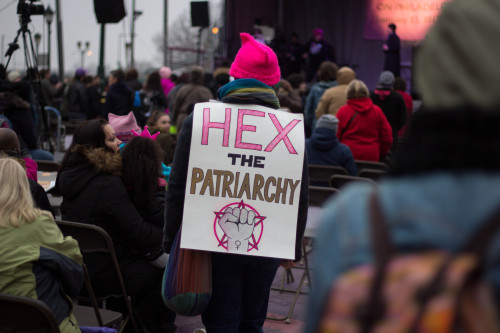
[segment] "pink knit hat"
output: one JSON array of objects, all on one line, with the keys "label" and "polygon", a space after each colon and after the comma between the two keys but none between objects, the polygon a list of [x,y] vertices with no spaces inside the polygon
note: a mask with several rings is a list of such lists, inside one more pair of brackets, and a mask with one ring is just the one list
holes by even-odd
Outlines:
[{"label": "pink knit hat", "polygon": [[160,68],[159,72],[160,78],[165,79],[171,78],[170,77],[172,72],[170,68],[171,67],[164,66]]},{"label": "pink knit hat", "polygon": [[236,56],[234,61],[230,69],[229,74],[236,78],[251,78],[256,79],[270,86],[277,84],[280,80],[280,70],[277,57],[273,50],[267,46],[258,42],[248,33],[241,33],[240,36],[242,41],[242,45]]},{"label": "pink knit hat", "polygon": [[133,136],[133,130],[140,133],[140,128],[137,123],[132,111],[125,115],[121,116],[110,113],[108,115],[108,121],[112,128],[115,130],[116,136],[121,142],[127,143]]}]

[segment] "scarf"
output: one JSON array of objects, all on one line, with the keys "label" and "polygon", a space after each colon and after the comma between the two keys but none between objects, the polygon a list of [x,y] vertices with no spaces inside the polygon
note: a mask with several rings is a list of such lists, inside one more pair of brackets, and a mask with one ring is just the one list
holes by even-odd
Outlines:
[{"label": "scarf", "polygon": [[280,107],[279,101],[274,90],[269,86],[255,79],[237,79],[221,87],[218,91],[218,97],[223,103],[246,104],[257,104],[275,109],[279,109]]}]

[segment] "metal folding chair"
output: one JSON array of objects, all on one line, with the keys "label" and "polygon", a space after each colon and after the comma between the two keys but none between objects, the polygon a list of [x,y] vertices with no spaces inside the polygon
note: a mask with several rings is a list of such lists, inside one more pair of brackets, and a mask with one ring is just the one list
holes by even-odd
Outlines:
[{"label": "metal folding chair", "polygon": [[42,301],[28,297],[0,294],[0,332],[19,333],[23,332],[38,333],[44,333],[49,332],[56,333],[60,332],[56,319],[47,305]]},{"label": "metal folding chair", "polygon": [[[314,236],[314,230],[306,227],[302,247],[303,256],[301,261],[304,262],[299,266],[298,266],[293,269],[302,269],[303,272],[296,290],[294,289],[285,288],[285,279],[287,284],[294,283],[295,281],[292,270],[290,269],[286,269],[283,275],[280,288],[270,288],[274,291],[293,293],[294,297],[288,311],[287,315],[282,317],[268,317],[265,319],[280,321],[284,321],[289,325],[298,297],[302,294],[309,294],[303,291],[302,290],[307,280],[308,287],[311,288],[311,282],[309,261],[308,257],[312,249],[312,243]],[[320,207],[332,196],[339,192],[338,190],[331,188],[316,186],[309,186],[309,207]]]},{"label": "metal folding chair", "polygon": [[[89,294],[88,298],[79,297],[80,300],[90,301],[94,308],[95,316],[100,326],[115,326],[119,320],[122,323],[118,329],[122,331],[125,327],[129,319],[136,333],[141,332],[135,319],[132,304],[127,293],[121,271],[115,253],[112,240],[105,230],[95,225],[73,222],[55,220],[64,236],[71,236],[77,240],[82,254],[91,253],[100,253],[107,254],[112,261],[122,293],[121,295],[123,298],[128,311],[128,314],[122,322],[122,317],[108,318],[104,316],[111,315],[99,308],[97,302],[99,300],[105,300],[115,295],[108,295],[97,298],[94,294],[85,264],[84,267],[84,272],[86,276],[86,286]],[[88,318],[88,311],[84,315]],[[75,316],[79,319],[75,310]]]}]

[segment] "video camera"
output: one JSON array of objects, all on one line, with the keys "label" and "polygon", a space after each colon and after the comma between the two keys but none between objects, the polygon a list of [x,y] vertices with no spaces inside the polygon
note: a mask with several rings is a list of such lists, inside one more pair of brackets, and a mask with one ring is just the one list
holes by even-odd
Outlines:
[{"label": "video camera", "polygon": [[17,8],[17,14],[20,15],[23,20],[30,19],[28,18],[32,15],[44,15],[45,11],[45,10],[42,4],[35,4],[34,2],[39,1],[37,0],[19,0],[19,2]]}]

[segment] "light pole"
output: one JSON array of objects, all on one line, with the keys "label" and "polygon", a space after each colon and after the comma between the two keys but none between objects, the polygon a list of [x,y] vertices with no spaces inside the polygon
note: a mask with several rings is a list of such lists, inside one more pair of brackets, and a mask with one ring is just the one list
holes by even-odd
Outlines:
[{"label": "light pole", "polygon": [[51,9],[50,4],[45,10],[45,12],[44,17],[47,23],[48,29],[48,41],[47,58],[48,56],[47,62],[47,66],[49,71],[50,71],[51,57],[51,24],[53,20],[54,14],[53,10]]},{"label": "light pole", "polygon": [[34,37],[36,48],[36,53],[37,61],[38,63],[39,49],[39,45],[41,41],[41,34],[39,33],[35,33]]},{"label": "light pole", "polygon": [[89,50],[90,46],[90,42],[88,41],[85,42],[85,46],[84,48],[81,41],[77,41],[77,47],[79,51],[80,49],[81,55],[81,68],[84,68],[84,59],[85,53]]},{"label": "light pole", "polygon": [[130,49],[131,47],[130,54],[130,67],[135,67],[134,50],[135,28],[135,20],[144,12],[137,10],[135,10],[135,0],[132,0],[132,8],[131,29],[131,36]]}]

